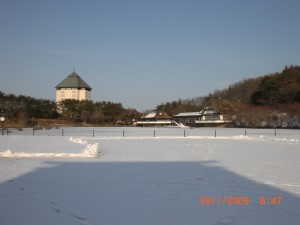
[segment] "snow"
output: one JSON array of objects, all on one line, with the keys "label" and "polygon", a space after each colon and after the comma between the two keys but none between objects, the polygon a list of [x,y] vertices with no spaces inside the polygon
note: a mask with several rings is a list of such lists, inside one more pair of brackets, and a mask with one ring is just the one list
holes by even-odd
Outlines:
[{"label": "snow", "polygon": [[83,158],[81,157],[86,158],[98,157],[99,155],[98,147],[98,143],[93,143],[95,144],[90,144],[84,149],[83,149],[82,153],[26,153],[22,152],[18,153],[13,152],[9,149],[3,152],[0,152],[0,157],[11,158],[42,158],[44,157],[49,158],[47,157],[56,158]]},{"label": "snow", "polygon": [[[18,137],[16,140],[14,136],[7,136],[5,140],[11,143],[7,145],[12,145],[17,151],[20,146],[30,149],[31,145],[35,145],[35,147],[39,146],[39,148],[44,152],[15,152],[9,149],[8,147],[6,151],[0,151],[0,157],[11,158],[86,158],[99,157],[99,153],[100,151],[98,147],[98,143],[91,144],[87,144],[87,141],[80,138],[76,138],[70,137],[69,142],[78,144],[87,146],[79,153],[65,152],[60,151],[61,146],[67,146],[69,143],[61,144],[65,141],[63,139],[59,146],[57,143],[58,139],[62,139],[57,137],[53,138],[47,137],[45,141],[45,138],[37,137],[28,140],[28,137],[24,137],[27,138],[26,143],[23,138]],[[54,152],[46,152],[51,149],[56,148]],[[30,146],[26,147],[26,144]],[[51,141],[49,143],[46,141]]]},{"label": "snow", "polygon": [[74,143],[83,144],[83,145],[87,144],[87,141],[84,140],[80,138],[76,138],[70,137],[69,141]]},{"label": "snow", "polygon": [[144,116],[144,118],[154,118],[156,116],[156,112],[152,112]]},{"label": "snow", "polygon": [[[32,130],[14,131],[9,135],[0,136],[0,224],[10,225],[55,224],[83,224],[87,225],[142,224],[148,225],[181,224],[233,225],[242,224],[299,224],[300,216],[300,171],[299,130],[249,129],[219,129],[201,128],[197,129],[155,128],[64,128],[64,137],[61,129],[35,131],[35,136],[32,135]],[[199,203],[202,196],[223,200],[234,196],[251,199],[249,204],[230,204],[226,201],[209,205]],[[264,196],[269,204],[260,205],[260,196]],[[270,203],[275,199],[276,206]]]}]

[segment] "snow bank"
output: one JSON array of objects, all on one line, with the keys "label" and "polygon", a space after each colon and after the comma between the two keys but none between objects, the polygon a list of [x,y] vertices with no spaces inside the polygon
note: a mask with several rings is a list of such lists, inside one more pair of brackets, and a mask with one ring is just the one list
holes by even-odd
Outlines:
[{"label": "snow bank", "polygon": [[298,139],[293,138],[289,139],[285,138],[277,138],[267,137],[263,135],[260,135],[260,139],[263,140],[265,140],[275,142],[282,142],[289,143],[287,142],[294,143],[298,143]]},{"label": "snow bank", "polygon": [[87,141],[84,140],[80,138],[76,138],[70,137],[69,141],[74,143],[83,144],[81,145],[86,144],[87,144]]},{"label": "snow bank", "polygon": [[100,153],[98,146],[98,143],[93,143],[95,144],[88,144],[85,149],[83,149],[82,155],[84,155],[92,157],[99,157],[99,153]]},{"label": "snow bank", "polygon": [[9,149],[3,152],[0,152],[0,157],[7,158],[94,158],[99,157],[100,152],[98,147],[98,143],[93,143],[95,144],[90,144],[86,146],[87,147],[83,149],[81,153],[30,153],[18,152],[14,152]]},{"label": "snow bank", "polygon": [[7,157],[8,158],[13,157],[13,152],[9,149],[8,149],[4,152],[0,152],[0,157]]}]

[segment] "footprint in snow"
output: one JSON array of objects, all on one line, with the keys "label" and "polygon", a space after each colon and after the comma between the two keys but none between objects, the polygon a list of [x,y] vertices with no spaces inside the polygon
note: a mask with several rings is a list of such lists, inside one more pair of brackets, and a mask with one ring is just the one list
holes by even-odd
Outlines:
[{"label": "footprint in snow", "polygon": [[57,213],[61,213],[61,210],[60,209],[55,207],[51,207],[52,210]]},{"label": "footprint in snow", "polygon": [[54,201],[49,202],[53,205],[59,205],[59,203],[55,201]]},{"label": "footprint in snow", "polygon": [[52,206],[51,207],[52,210],[57,213],[61,213],[61,211],[59,207],[58,208],[59,204],[60,203],[53,201],[50,202]]},{"label": "footprint in snow", "polygon": [[[81,221],[80,224],[87,225],[89,225],[86,222],[87,219],[84,216],[76,214],[77,213],[71,213],[69,214],[78,220]],[[51,205],[51,208],[54,212],[58,213],[62,213],[62,212],[59,206],[59,203],[55,201],[50,201]]]},{"label": "footprint in snow", "polygon": [[72,216],[79,220],[86,220],[86,218],[85,217],[74,213],[70,213]]}]

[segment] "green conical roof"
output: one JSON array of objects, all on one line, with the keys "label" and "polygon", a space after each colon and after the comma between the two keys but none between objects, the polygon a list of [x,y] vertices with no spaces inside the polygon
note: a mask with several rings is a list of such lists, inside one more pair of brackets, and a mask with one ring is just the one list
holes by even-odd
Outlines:
[{"label": "green conical roof", "polygon": [[61,82],[55,87],[58,88],[84,88],[90,90],[92,89],[79,75],[74,72],[68,76]]}]

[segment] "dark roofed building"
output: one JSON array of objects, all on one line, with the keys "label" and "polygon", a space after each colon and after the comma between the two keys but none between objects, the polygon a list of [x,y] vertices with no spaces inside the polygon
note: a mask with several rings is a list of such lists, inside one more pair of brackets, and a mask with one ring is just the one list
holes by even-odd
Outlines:
[{"label": "dark roofed building", "polygon": [[65,99],[86,100],[91,100],[91,91],[92,89],[75,71],[69,75],[55,87],[56,89],[56,102],[58,102]]},{"label": "dark roofed building", "polygon": [[159,110],[152,112],[146,115],[141,117],[141,120],[137,121],[137,126],[162,126],[171,125],[172,123],[171,117],[164,111],[160,110]]},{"label": "dark roofed building", "polygon": [[206,104],[204,108],[199,112],[192,112],[180,113],[174,116],[173,117],[173,118],[176,122],[191,126],[209,126],[228,125],[232,124],[234,121],[236,116],[234,115],[237,113],[237,109],[228,101],[223,99],[217,98],[211,98]]},{"label": "dark roofed building", "polygon": [[238,110],[227,100],[219,98],[211,98],[206,104],[204,108],[201,112],[204,114],[210,114],[208,113],[217,114],[235,114]]}]

